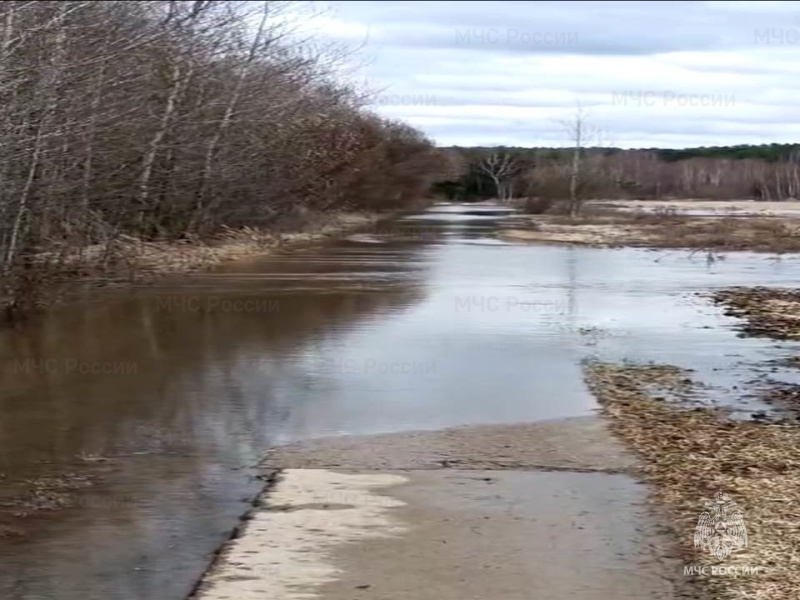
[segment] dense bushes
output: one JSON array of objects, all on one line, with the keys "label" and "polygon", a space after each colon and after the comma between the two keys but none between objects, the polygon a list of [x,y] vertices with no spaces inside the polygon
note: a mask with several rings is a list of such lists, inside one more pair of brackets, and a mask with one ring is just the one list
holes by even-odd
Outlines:
[{"label": "dense bushes", "polygon": [[427,190],[440,166],[437,152],[423,134],[405,125],[384,120],[364,109],[364,94],[335,79],[332,65],[341,56],[316,50],[311,43],[298,41],[287,25],[286,5],[278,2],[248,3],[213,1],[62,1],[9,1],[0,3],[0,257],[5,295],[13,294],[21,269],[45,272],[44,263],[59,265],[97,243],[110,247],[121,234],[150,239],[209,234],[222,226],[267,226],[297,212],[337,209],[387,209],[405,205]]}]

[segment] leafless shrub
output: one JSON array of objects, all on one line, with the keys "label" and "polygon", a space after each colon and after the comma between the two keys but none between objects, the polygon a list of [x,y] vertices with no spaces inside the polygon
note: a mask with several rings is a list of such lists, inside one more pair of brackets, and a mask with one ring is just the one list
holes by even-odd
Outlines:
[{"label": "leafless shrub", "polygon": [[545,214],[551,211],[557,201],[551,198],[533,197],[535,198],[527,198],[522,205],[522,212],[529,214]]},{"label": "leafless shrub", "polygon": [[[108,266],[123,260],[131,244],[119,243],[125,236],[142,241],[206,238],[224,227],[268,228],[324,210],[395,210],[423,196],[444,163],[435,147],[419,131],[365,111],[358,90],[334,76],[342,51],[323,49],[293,34],[291,12],[283,2],[164,1],[35,1],[0,2],[0,274],[4,277],[1,301],[15,314],[39,300],[33,291],[51,277],[46,262],[62,263],[54,248],[68,247],[84,260]],[[80,270],[72,257],[69,268]]]}]

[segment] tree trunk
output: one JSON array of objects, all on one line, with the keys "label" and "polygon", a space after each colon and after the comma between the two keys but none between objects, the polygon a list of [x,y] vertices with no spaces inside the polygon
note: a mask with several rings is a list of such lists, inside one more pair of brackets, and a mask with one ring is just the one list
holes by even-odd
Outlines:
[{"label": "tree trunk", "polygon": [[219,123],[207,146],[203,166],[200,185],[197,195],[194,211],[188,226],[189,231],[193,231],[202,219],[212,171],[213,163],[219,144],[230,123],[232,116],[240,98],[243,85],[261,43],[269,13],[268,8],[268,2],[265,2],[260,23],[254,36],[247,57],[238,74],[233,91],[230,96],[222,118]]},{"label": "tree trunk", "polygon": [[171,71],[171,86],[158,127],[154,133],[148,145],[148,149],[142,160],[142,168],[139,180],[139,192],[138,196],[139,208],[137,220],[140,228],[144,228],[144,216],[148,209],[148,203],[150,195],[150,185],[154,163],[161,148],[161,144],[171,125],[182,90],[191,77],[192,73],[192,66],[188,67],[183,75],[180,65],[176,62]]}]

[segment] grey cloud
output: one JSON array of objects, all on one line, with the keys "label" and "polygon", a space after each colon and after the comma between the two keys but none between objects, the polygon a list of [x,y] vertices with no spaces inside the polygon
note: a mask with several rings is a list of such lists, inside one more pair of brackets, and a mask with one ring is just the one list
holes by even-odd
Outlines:
[{"label": "grey cloud", "polygon": [[540,53],[564,53],[598,55],[650,55],[676,51],[748,48],[782,41],[774,35],[788,32],[784,7],[768,5],[760,11],[741,11],[723,3],[685,2],[606,2],[599,1],[538,2],[495,1],[491,2],[340,2],[335,4],[350,13],[358,13],[364,21],[375,28],[376,40],[383,44],[419,48],[448,48],[488,52]]},{"label": "grey cloud", "polygon": [[[729,129],[703,125],[695,122],[660,123],[647,120],[625,121],[624,127],[601,139],[601,144],[629,148],[648,148],[653,147],[676,148],[693,146],[732,145],[744,143],[760,144],[765,142],[761,133],[745,127]],[[546,146],[565,147],[570,145],[564,132],[554,127],[549,129],[530,127],[521,127],[515,130],[488,126],[475,126],[465,129],[456,124],[433,127],[431,132],[435,137],[448,141],[442,145],[469,145]],[[776,137],[770,141],[782,142],[796,141],[799,131],[795,129],[794,133]]]},{"label": "grey cloud", "polygon": [[[438,2],[333,2],[338,20],[370,30],[369,50],[374,58],[365,73],[380,90],[374,108],[381,114],[411,121],[443,145],[469,140],[473,143],[558,144],[559,134],[552,121],[571,117],[578,102],[589,110],[615,142],[628,145],[667,146],[783,142],[800,139],[795,105],[800,94],[800,28],[793,28],[794,15],[800,14],[800,2],[652,2],[648,1]],[[693,98],[732,98],[732,103],[715,105],[687,100]],[[637,94],[657,101],[636,104]],[[629,93],[630,103],[618,101]]]}]

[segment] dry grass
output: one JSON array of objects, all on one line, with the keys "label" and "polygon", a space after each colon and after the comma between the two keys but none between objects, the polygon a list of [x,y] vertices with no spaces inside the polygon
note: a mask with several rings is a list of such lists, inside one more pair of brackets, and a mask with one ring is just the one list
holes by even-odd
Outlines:
[{"label": "dry grass", "polygon": [[[686,374],[676,367],[591,364],[586,367],[587,382],[610,419],[612,430],[643,457],[643,476],[652,486],[652,501],[668,510],[679,553],[689,566],[760,567],[760,572],[752,575],[700,575],[692,582],[708,597],[717,600],[796,600],[800,596],[800,429],[796,426],[727,421],[711,409],[685,408],[681,404],[655,399],[655,387],[680,391],[686,384]],[[735,552],[721,563],[707,553],[693,547],[694,530],[706,500],[712,499],[718,490],[727,493],[743,511],[749,538],[747,548]]]},{"label": "dry grass", "polygon": [[150,277],[163,274],[190,272],[209,268],[221,263],[264,254],[285,248],[316,242],[375,224],[380,218],[377,214],[365,213],[335,213],[311,216],[296,231],[284,232],[251,228],[224,229],[210,241],[188,240],[180,242],[145,242],[131,238],[120,240],[117,263],[121,272],[131,275]]},{"label": "dry grass", "polygon": [[655,245],[659,247],[672,247],[678,242],[681,247],[709,249],[716,251],[745,250],[757,252],[778,253],[800,252],[800,223],[794,220],[773,218],[712,218],[690,219],[677,217],[675,222],[668,218],[652,232]]},{"label": "dry grass", "polygon": [[[763,337],[779,340],[800,340],[800,290],[759,287],[737,287],[714,292],[711,296],[715,304],[723,306],[725,314],[740,319],[739,328],[744,336]],[[759,397],[768,404],[793,411],[800,409],[800,385],[776,380],[766,380]],[[786,357],[773,363],[779,367],[800,369],[800,355]]]},{"label": "dry grass", "polygon": [[374,213],[323,213],[307,215],[302,224],[293,222],[294,229],[266,230],[245,227],[240,229],[224,229],[209,240],[189,239],[178,241],[149,242],[128,236],[121,236],[109,245],[96,245],[61,253],[57,251],[42,252],[34,257],[37,268],[5,276],[0,287],[0,323],[20,324],[50,306],[63,301],[73,289],[86,284],[91,286],[126,285],[133,281],[150,281],[164,275],[194,272],[211,268],[222,263],[238,260],[313,243],[372,226],[387,216]]},{"label": "dry grass", "polygon": [[633,214],[595,207],[577,218],[549,215],[522,217],[508,230],[501,233],[501,237],[518,240],[562,242],[598,246],[669,248],[704,250],[719,252],[744,250],[757,252],[778,253],[800,252],[800,220],[762,217],[694,217],[682,216],[668,209],[658,212]]},{"label": "dry grass", "polygon": [[612,206],[620,210],[633,211],[640,211],[668,209],[678,213],[689,210],[724,215],[777,216],[800,216],[800,202],[793,201],[714,200],[677,199],[671,200],[622,200],[590,201],[588,205],[599,205]]},{"label": "dry grass", "polygon": [[800,340],[800,290],[780,289],[761,287],[737,287],[715,292],[712,297],[715,303],[725,308],[725,314],[742,319],[741,329],[746,335],[785,340]]}]

